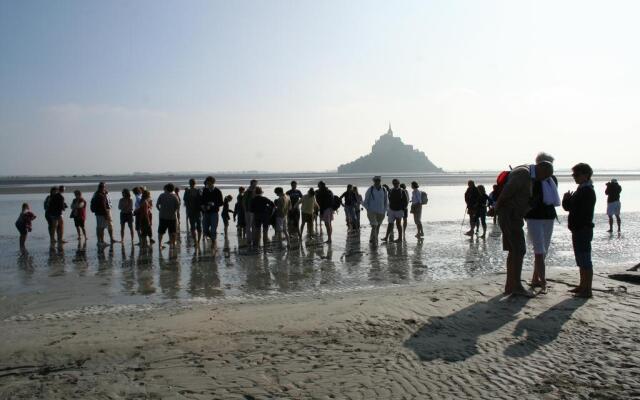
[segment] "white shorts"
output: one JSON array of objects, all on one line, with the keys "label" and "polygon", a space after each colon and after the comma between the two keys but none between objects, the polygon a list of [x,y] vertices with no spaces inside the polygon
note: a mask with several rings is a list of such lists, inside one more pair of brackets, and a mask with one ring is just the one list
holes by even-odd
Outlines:
[{"label": "white shorts", "polygon": [[533,246],[534,254],[547,254],[549,249],[555,221],[550,219],[526,219],[529,239]]},{"label": "white shorts", "polygon": [[610,218],[611,217],[615,215],[619,216],[620,215],[621,205],[620,201],[616,201],[607,204],[607,214]]},{"label": "white shorts", "polygon": [[389,209],[387,212],[388,220],[389,224],[395,222],[395,220],[402,220],[404,217],[404,210],[393,210]]},{"label": "white shorts", "polygon": [[276,232],[282,232],[286,229],[287,225],[287,217],[276,217]]}]

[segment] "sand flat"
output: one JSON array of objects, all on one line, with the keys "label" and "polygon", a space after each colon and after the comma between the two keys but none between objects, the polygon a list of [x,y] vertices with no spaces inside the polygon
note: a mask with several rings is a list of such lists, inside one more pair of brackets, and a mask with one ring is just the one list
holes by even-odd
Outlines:
[{"label": "sand flat", "polygon": [[595,276],[596,297],[587,301],[573,298],[565,292],[577,277],[570,272],[555,270],[550,293],[531,299],[501,297],[502,275],[496,275],[460,282],[442,282],[429,287],[412,286],[303,297],[281,298],[141,310],[123,308],[113,312],[93,313],[80,311],[9,319],[2,322],[0,352],[0,396],[4,398],[97,398],[126,399],[149,398],[167,399],[328,398],[505,398],[558,399],[569,398],[630,399],[640,397],[640,291],[637,286]]}]

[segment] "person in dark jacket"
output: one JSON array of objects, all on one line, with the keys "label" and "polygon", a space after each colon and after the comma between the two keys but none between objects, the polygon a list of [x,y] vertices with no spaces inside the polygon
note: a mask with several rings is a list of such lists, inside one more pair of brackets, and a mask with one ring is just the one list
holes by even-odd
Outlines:
[{"label": "person in dark jacket", "polygon": [[570,290],[578,297],[588,298],[592,296],[592,289],[593,267],[591,257],[591,242],[593,238],[593,220],[596,197],[591,178],[593,172],[589,164],[579,163],[572,168],[574,181],[579,185],[575,192],[568,192],[564,194],[562,205],[565,210],[569,212],[568,221],[568,226],[572,234],[572,242],[574,251],[575,259],[580,271],[580,283],[577,288]]},{"label": "person in dark jacket", "polygon": [[202,211],[201,207],[202,205],[201,198],[202,194],[200,189],[196,187],[196,181],[192,177],[189,181],[189,188],[185,189],[183,195],[183,203],[186,210],[187,217],[187,221],[192,239],[199,245],[202,232]]},{"label": "person in dark jacket", "polygon": [[106,243],[104,239],[104,230],[107,229],[110,239],[111,244],[118,242],[114,239],[113,232],[113,227],[111,213],[111,206],[109,201],[107,187],[105,182],[100,182],[96,192],[95,192],[91,201],[91,211],[95,214],[96,220],[96,234],[98,238],[98,246],[106,246]]},{"label": "person in dark jacket", "polygon": [[333,210],[334,202],[334,196],[332,191],[327,188],[326,184],[322,180],[318,184],[318,189],[315,193],[317,202],[319,206],[320,218],[324,222],[326,229],[328,240],[324,243],[330,244],[332,239],[332,224],[334,209]]},{"label": "person in dark jacket", "polygon": [[400,188],[400,183],[398,179],[393,179],[392,182],[393,187],[388,192],[389,204],[389,208],[387,212],[388,218],[388,225],[386,234],[382,241],[388,241],[393,231],[394,221],[398,231],[398,239],[395,240],[396,243],[401,243],[403,239],[403,233],[402,220],[404,216],[404,210],[407,206],[409,201],[406,191]]},{"label": "person in dark jacket", "polygon": [[476,217],[475,215],[478,207],[478,203],[480,195],[474,181],[469,179],[468,183],[468,187],[464,195],[467,211],[469,215],[470,223],[470,230],[464,234],[468,236],[472,236],[474,232],[475,228]]},{"label": "person in dark jacket", "polygon": [[275,208],[275,204],[269,199],[263,196],[263,191],[261,187],[258,186],[253,189],[253,197],[250,204],[250,211],[253,215],[253,221],[254,225],[253,234],[253,245],[259,246],[261,233],[263,237],[263,243],[265,250],[268,243],[268,230]]},{"label": "person in dark jacket", "polygon": [[606,188],[605,193],[607,196],[607,213],[609,221],[609,233],[613,232],[613,217],[615,215],[619,234],[621,231],[621,222],[620,213],[621,209],[620,196],[622,189],[616,179],[612,179],[611,181],[606,183]]},{"label": "person in dark jacket", "polygon": [[480,237],[484,239],[486,236],[486,230],[487,226],[486,223],[487,209],[489,201],[489,196],[487,195],[485,187],[482,185],[477,185],[478,193],[478,199],[476,205],[476,209],[474,214],[475,218],[473,225],[475,226],[476,234],[478,236],[480,225],[482,225],[483,233]]},{"label": "person in dark jacket", "polygon": [[209,176],[204,181],[205,186],[201,193],[201,206],[203,213],[203,228],[204,236],[208,237],[212,240],[212,244],[214,244],[217,236],[217,229],[219,220],[219,216],[218,212],[223,205],[223,198],[222,193],[215,185],[215,177]]}]

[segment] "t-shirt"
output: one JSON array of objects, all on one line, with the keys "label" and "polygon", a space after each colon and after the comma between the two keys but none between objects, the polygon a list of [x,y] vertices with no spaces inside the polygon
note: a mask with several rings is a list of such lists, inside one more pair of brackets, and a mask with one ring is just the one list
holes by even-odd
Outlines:
[{"label": "t-shirt", "polygon": [[301,212],[307,214],[313,214],[315,208],[319,208],[319,206],[316,201],[314,196],[307,194],[302,197],[301,204]]},{"label": "t-shirt", "polygon": [[408,202],[408,198],[404,189],[398,188],[392,188],[389,193],[389,207],[391,210],[398,211],[404,210],[407,206]]},{"label": "t-shirt", "polygon": [[316,199],[320,209],[321,213],[328,209],[333,208],[333,194],[331,190],[326,189],[319,189],[316,193]]},{"label": "t-shirt", "polygon": [[291,208],[291,202],[290,198],[286,195],[282,196],[284,197],[278,197],[274,202],[274,203],[276,207],[277,217],[278,217],[282,218],[286,216]]},{"label": "t-shirt", "polygon": [[191,188],[185,189],[183,196],[184,203],[186,208],[188,212],[199,212],[201,204],[201,191],[197,188]]},{"label": "t-shirt", "polygon": [[344,199],[344,206],[346,207],[353,206],[357,204],[357,199],[356,194],[352,191],[345,191],[340,197],[340,199]]},{"label": "t-shirt", "polygon": [[620,200],[621,186],[617,183],[608,183],[606,188],[605,193],[607,196],[607,202],[610,203],[615,202]]},{"label": "t-shirt", "polygon": [[269,199],[263,196],[259,195],[254,197],[251,201],[251,207],[250,212],[257,214],[267,214],[271,215],[272,212],[275,206],[273,202]]},{"label": "t-shirt", "polygon": [[177,196],[173,193],[164,192],[158,197],[157,201],[156,206],[159,211],[159,218],[165,220],[176,220],[176,213],[179,209],[180,205],[180,202]]},{"label": "t-shirt", "polygon": [[287,190],[286,195],[290,197],[289,198],[291,202],[292,205],[295,205],[303,196],[302,192],[300,190],[296,189],[292,189],[288,191]]},{"label": "t-shirt", "polygon": [[86,201],[81,197],[80,199],[74,198],[72,201],[71,207],[73,215],[74,218],[78,218],[84,220],[86,219]]},{"label": "t-shirt", "polygon": [[132,214],[133,212],[133,205],[134,207],[133,200],[130,198],[122,198],[119,200],[118,209],[124,214]]}]

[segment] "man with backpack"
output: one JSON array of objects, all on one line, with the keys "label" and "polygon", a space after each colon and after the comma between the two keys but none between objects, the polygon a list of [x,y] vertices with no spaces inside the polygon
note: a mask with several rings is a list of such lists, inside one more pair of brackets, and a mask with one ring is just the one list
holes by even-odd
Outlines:
[{"label": "man with backpack", "polygon": [[420,238],[424,237],[424,233],[423,228],[421,221],[422,207],[427,204],[428,200],[427,194],[424,192],[419,190],[419,186],[417,182],[413,181],[411,184],[412,190],[413,188],[411,199],[411,208],[410,212],[413,214],[415,223],[417,228],[416,238],[420,239]]},{"label": "man with backpack", "polygon": [[381,184],[381,176],[373,176],[373,185],[366,191],[363,205],[367,212],[367,216],[371,225],[370,243],[375,245],[377,243],[380,226],[383,223],[388,206],[388,195],[386,189]]},{"label": "man with backpack", "polygon": [[501,173],[498,180],[497,199],[495,208],[498,216],[498,222],[502,231],[503,243],[503,250],[508,252],[506,267],[507,267],[507,274],[504,295],[512,295],[531,296],[531,293],[524,288],[521,281],[522,266],[526,248],[524,233],[523,229],[525,216],[530,208],[530,200],[532,196],[532,184],[534,180],[543,181],[553,175],[553,165],[546,160],[533,165],[525,165],[519,166],[510,171],[505,179],[499,179],[506,174]]},{"label": "man with backpack", "polygon": [[400,187],[400,183],[398,179],[393,179],[392,182],[393,188],[391,188],[388,195],[389,199],[388,219],[388,225],[386,234],[382,241],[388,241],[393,231],[393,225],[395,221],[398,232],[398,239],[395,240],[396,243],[401,243],[403,238],[402,220],[404,216],[404,210],[407,206],[409,201],[405,191]]},{"label": "man with backpack", "polygon": [[[332,192],[328,189],[323,181],[318,182],[318,189],[316,192],[316,199],[319,206],[320,218],[324,223],[326,228],[328,239],[325,243],[330,244],[332,239],[332,225],[333,215],[336,210],[336,199]],[[339,208],[340,201],[338,197],[338,206]]]}]

